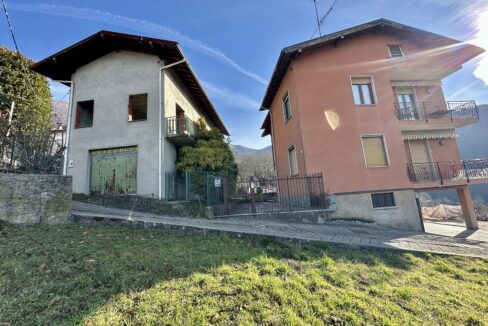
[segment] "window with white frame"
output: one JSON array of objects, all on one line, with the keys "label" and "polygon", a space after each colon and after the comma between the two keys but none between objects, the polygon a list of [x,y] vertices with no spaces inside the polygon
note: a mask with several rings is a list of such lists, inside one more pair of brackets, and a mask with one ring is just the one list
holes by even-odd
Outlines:
[{"label": "window with white frame", "polygon": [[290,176],[293,176],[298,175],[298,167],[297,160],[296,149],[294,145],[288,149],[288,156],[290,172]]},{"label": "window with white frame", "polygon": [[283,97],[282,102],[283,113],[285,124],[292,116],[290,99],[287,91]]},{"label": "window with white frame", "polygon": [[389,165],[387,153],[384,138],[382,135],[369,135],[365,136],[362,136],[362,143],[365,161],[367,167],[385,167]]},{"label": "window with white frame", "polygon": [[403,51],[401,45],[395,44],[391,44],[393,45],[388,45],[389,53],[390,51],[390,56],[391,58],[395,58],[404,57]]},{"label": "window with white frame", "polygon": [[376,103],[373,84],[372,77],[352,77],[351,80],[352,88],[354,99],[355,105],[372,105]]}]

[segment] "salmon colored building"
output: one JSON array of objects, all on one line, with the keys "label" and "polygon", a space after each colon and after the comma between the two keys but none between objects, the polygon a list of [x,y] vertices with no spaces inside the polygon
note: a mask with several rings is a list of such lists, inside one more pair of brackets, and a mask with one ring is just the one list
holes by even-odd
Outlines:
[{"label": "salmon colored building", "polygon": [[442,88],[442,79],[461,69],[463,64],[482,53],[483,49],[443,36],[384,19],[379,19],[368,23],[285,48],[281,52],[260,109],[269,111],[262,126],[264,136],[271,135],[276,172],[279,176],[300,175],[321,172],[324,177],[324,188],[337,195],[337,209],[330,217],[340,219],[355,219],[404,228],[419,230],[423,228],[416,200],[416,191],[456,188],[468,228],[478,228],[468,187],[470,183],[488,182],[488,160],[462,161],[456,144],[456,128],[478,122],[478,108],[473,100],[446,101]]}]

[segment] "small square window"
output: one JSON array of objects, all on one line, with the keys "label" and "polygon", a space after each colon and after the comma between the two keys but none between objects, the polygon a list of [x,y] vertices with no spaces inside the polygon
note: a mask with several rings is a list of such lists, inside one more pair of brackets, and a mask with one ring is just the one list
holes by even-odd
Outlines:
[{"label": "small square window", "polygon": [[353,93],[354,101],[356,105],[371,105],[376,104],[372,83],[372,77],[352,77],[351,80]]},{"label": "small square window", "polygon": [[147,93],[143,94],[131,95],[129,97],[128,117],[128,121],[138,121],[147,120]]},{"label": "small square window", "polygon": [[92,127],[93,123],[94,107],[94,103],[93,99],[88,101],[82,101],[77,103],[76,114],[75,124],[75,128],[79,128]]},{"label": "small square window", "polygon": [[296,150],[294,145],[288,149],[288,155],[290,171],[290,176],[293,176],[298,175],[298,168]]},{"label": "small square window", "polygon": [[388,45],[388,48],[390,53],[390,57],[393,58],[404,57],[404,56],[401,45]]},{"label": "small square window", "polygon": [[371,194],[373,208],[375,208],[396,207],[395,199],[394,197],[394,193],[392,192],[388,192],[386,193],[379,193]]},{"label": "small square window", "polygon": [[282,104],[283,110],[284,119],[285,123],[290,119],[292,115],[291,108],[290,98],[289,97],[288,92],[286,92],[282,100]]}]

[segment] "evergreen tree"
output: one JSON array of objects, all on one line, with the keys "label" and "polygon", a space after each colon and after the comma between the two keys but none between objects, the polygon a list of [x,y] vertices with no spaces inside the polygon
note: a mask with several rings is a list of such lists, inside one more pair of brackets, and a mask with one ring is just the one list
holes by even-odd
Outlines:
[{"label": "evergreen tree", "polygon": [[176,166],[179,170],[186,171],[199,171],[222,172],[228,176],[233,178],[237,176],[238,169],[233,155],[229,147],[229,143],[225,141],[224,135],[217,128],[207,129],[204,122],[201,119],[196,126],[195,144],[191,146],[186,146],[182,147]]},{"label": "evergreen tree", "polygon": [[15,125],[23,130],[25,134],[34,135],[44,134],[45,130],[51,128],[51,96],[47,80],[45,77],[29,69],[33,61],[20,54],[15,51],[11,51],[4,46],[0,46],[0,115],[3,117],[8,115],[12,101],[15,101],[15,105],[13,117],[13,121]]}]

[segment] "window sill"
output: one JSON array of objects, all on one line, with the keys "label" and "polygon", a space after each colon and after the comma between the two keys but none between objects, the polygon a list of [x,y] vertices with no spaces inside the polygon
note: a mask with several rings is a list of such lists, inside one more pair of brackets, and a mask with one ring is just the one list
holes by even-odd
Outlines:
[{"label": "window sill", "polygon": [[397,206],[390,206],[388,207],[381,207],[373,208],[373,210],[394,210],[400,208]]},{"label": "window sill", "polygon": [[377,103],[373,104],[356,104],[355,102],[355,106],[360,107],[377,107],[378,105]]},{"label": "window sill", "polygon": [[82,126],[74,127],[74,129],[81,129],[90,128],[94,125],[89,125],[91,126]]},{"label": "window sill", "polygon": [[389,165],[385,166],[366,166],[366,168],[370,169],[370,168],[374,169],[383,168],[388,168],[391,166]]},{"label": "window sill", "polygon": [[146,119],[139,119],[141,120],[136,120],[128,121],[128,123],[129,123],[144,122],[149,120]]}]

